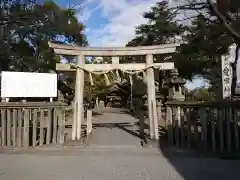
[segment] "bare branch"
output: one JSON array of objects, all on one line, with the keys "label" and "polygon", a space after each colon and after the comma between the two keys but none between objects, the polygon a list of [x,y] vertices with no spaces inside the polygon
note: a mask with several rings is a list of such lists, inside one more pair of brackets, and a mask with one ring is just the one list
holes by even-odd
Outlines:
[{"label": "bare branch", "polygon": [[196,16],[192,16],[181,19],[177,19],[176,22],[180,22],[192,19],[196,18],[200,15],[194,15]]},{"label": "bare branch", "polygon": [[191,3],[178,6],[176,6],[168,9],[171,10],[202,10],[208,8],[209,8],[208,4],[204,2],[200,2],[202,3]]},{"label": "bare branch", "polygon": [[234,38],[236,40],[239,42],[240,42],[240,34],[234,30],[231,26],[231,25],[228,21],[228,20],[218,9],[216,5],[214,5],[214,3],[210,0],[206,0],[209,5],[210,10],[212,10],[212,11],[220,20],[223,24],[224,26],[228,31]]}]

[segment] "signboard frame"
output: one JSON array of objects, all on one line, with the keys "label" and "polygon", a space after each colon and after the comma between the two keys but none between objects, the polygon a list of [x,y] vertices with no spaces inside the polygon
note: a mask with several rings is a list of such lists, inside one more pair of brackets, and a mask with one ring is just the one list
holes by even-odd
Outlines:
[{"label": "signboard frame", "polygon": [[46,73],[20,72],[6,71],[2,71],[1,74],[1,97],[4,98],[12,98],[16,97],[21,98],[26,98],[31,97],[38,98],[48,98],[57,97],[57,74],[55,73]]}]

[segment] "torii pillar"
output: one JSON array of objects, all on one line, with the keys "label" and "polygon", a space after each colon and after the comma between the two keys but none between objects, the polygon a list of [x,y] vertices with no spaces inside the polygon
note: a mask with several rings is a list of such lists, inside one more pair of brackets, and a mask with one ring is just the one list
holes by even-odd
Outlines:
[{"label": "torii pillar", "polygon": [[[154,69],[152,68],[148,68],[147,71],[147,91],[148,109],[148,114],[150,129],[149,128],[150,134],[150,138],[153,140],[157,140],[159,139],[158,126],[157,110],[156,105],[156,95],[155,84],[154,73]],[[147,66],[152,66],[153,64],[153,54],[149,54],[147,55],[146,56],[146,62]]]},{"label": "torii pillar", "polygon": [[[80,140],[81,138],[81,126],[84,118],[83,113],[84,109],[83,105],[84,97],[84,72],[82,69],[78,68],[76,70],[75,93],[75,95],[73,111],[73,116],[72,135],[72,140]],[[81,55],[77,56],[77,62],[78,66],[81,66],[85,64],[85,57],[84,55]]]}]

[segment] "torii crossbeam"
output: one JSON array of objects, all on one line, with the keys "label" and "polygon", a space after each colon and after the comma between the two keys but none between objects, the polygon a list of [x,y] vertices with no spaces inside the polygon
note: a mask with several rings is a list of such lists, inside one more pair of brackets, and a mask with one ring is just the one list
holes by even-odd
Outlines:
[{"label": "torii crossbeam", "polygon": [[[72,55],[77,56],[77,64],[74,68],[69,64],[56,64],[56,70],[63,72],[72,71],[76,73],[75,97],[73,111],[74,114],[72,130],[72,140],[80,140],[81,136],[81,127],[83,119],[83,101],[84,79],[84,71],[93,72],[110,71],[116,69],[124,71],[137,71],[144,70],[147,72],[148,114],[149,119],[150,123],[150,135],[151,139],[157,140],[159,138],[158,131],[158,122],[156,106],[156,102],[154,74],[154,66],[161,70],[167,70],[174,69],[174,62],[153,63],[153,55],[160,54],[171,54],[175,52],[176,48],[180,44],[170,44],[154,46],[125,47],[109,47],[103,48],[95,47],[80,47],[76,46],[64,45],[49,43],[50,47],[52,47],[57,54],[62,55]],[[112,57],[112,64],[85,64],[85,56],[105,56]],[[138,55],[146,55],[146,63],[119,64],[119,56],[136,56]]]}]

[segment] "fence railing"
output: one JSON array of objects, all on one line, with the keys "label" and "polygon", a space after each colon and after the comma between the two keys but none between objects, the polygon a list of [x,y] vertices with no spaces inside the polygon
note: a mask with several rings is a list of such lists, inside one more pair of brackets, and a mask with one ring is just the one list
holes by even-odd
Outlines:
[{"label": "fence railing", "polygon": [[28,102],[24,103],[8,102],[0,102],[0,146],[13,147],[19,147],[40,146],[46,144],[63,144],[64,142],[65,114],[65,109],[66,105],[62,103],[40,102]]},{"label": "fence railing", "polygon": [[189,148],[193,148],[205,151],[211,151],[214,153],[232,153],[240,150],[239,143],[240,145],[240,101],[232,101],[210,102],[188,102],[170,101],[165,103],[166,109],[166,124],[168,133],[168,142],[177,146],[182,147]]}]

